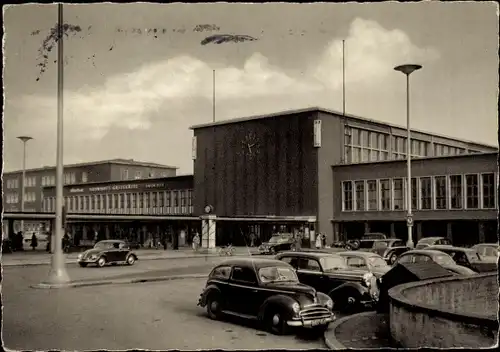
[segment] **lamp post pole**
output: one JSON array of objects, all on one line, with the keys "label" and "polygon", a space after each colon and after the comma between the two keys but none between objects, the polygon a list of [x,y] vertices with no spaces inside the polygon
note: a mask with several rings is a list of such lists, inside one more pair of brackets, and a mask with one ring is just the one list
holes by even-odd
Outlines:
[{"label": "lamp post pole", "polygon": [[409,78],[411,73],[422,68],[422,65],[408,64],[404,64],[406,65],[401,65],[394,68],[397,71],[401,72],[406,75],[406,100],[407,110],[407,146],[406,150],[407,162],[407,194],[406,198],[407,206],[407,224],[408,232],[407,245],[410,249],[414,247],[412,231],[413,229],[412,201],[411,167],[411,142],[410,119],[410,95],[409,93],[410,89]]},{"label": "lamp post pole", "polygon": [[[17,138],[23,142],[23,155],[22,174],[22,178],[21,199],[21,212],[24,212],[25,195],[26,165],[26,146],[28,141],[33,139],[32,137],[26,136],[18,136]],[[22,219],[20,223],[21,225],[21,230],[24,234],[24,222]]]},{"label": "lamp post pole", "polygon": [[65,266],[65,258],[62,249],[62,240],[64,231],[62,218],[63,216],[63,126],[63,99],[64,69],[63,65],[64,61],[63,48],[63,7],[62,3],[58,3],[58,55],[57,64],[58,71],[57,94],[57,135],[56,190],[55,229],[54,243],[53,247],[54,251],[51,260],[51,267],[47,283],[51,285],[64,285],[70,281]]}]

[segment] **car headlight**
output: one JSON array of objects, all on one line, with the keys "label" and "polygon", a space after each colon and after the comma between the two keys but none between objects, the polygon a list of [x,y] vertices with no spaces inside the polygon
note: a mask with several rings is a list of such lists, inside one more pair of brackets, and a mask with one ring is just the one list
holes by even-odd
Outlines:
[{"label": "car headlight", "polygon": [[297,302],[293,304],[292,307],[292,308],[295,313],[299,313],[300,309],[300,307],[299,302],[298,304]]},{"label": "car headlight", "polygon": [[332,308],[333,310],[333,301],[330,299],[328,299],[326,303],[326,307],[331,310]]},{"label": "car headlight", "polygon": [[363,276],[363,280],[366,286],[369,287],[370,287],[372,278],[373,278],[373,274],[369,272],[370,273],[365,273]]},{"label": "car headlight", "polygon": [[79,254],[77,258],[79,259],[77,260],[81,260],[83,256],[82,254]]}]

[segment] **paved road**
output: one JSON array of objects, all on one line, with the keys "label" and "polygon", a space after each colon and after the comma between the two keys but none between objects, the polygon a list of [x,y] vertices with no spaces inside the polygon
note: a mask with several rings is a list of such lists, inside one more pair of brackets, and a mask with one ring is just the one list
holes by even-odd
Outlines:
[{"label": "paved road", "polygon": [[[227,322],[213,321],[205,317],[205,310],[195,305],[206,280],[190,279],[164,282],[110,286],[99,286],[51,290],[31,289],[26,287],[33,283],[33,272],[15,276],[10,268],[4,271],[3,294],[3,336],[6,347],[19,350],[95,350],[99,349],[120,350],[139,348],[146,349],[296,349],[323,348],[324,344],[321,337],[306,335],[298,338],[294,335],[279,337],[264,332],[251,325],[236,321]],[[23,270],[35,270],[30,267]]]}]

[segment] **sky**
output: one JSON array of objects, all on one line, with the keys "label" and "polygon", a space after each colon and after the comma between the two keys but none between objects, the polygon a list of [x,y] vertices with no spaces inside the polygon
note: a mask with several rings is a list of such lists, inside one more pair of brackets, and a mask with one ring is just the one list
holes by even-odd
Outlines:
[{"label": "sky", "polygon": [[[393,70],[394,66],[407,63],[422,64],[423,69],[411,75],[411,108],[412,128],[498,146],[498,8],[494,2],[428,2],[409,3],[387,2],[383,3],[251,4],[93,4],[64,6],[64,22],[70,25],[64,44],[64,164],[116,158],[124,158],[179,166],[178,174],[192,173],[190,125],[212,122],[212,74],[216,69],[216,121],[314,106],[342,111],[342,40],[345,40],[345,101],[346,113],[403,126],[406,122],[406,83],[404,75]],[[23,147],[17,136],[26,135],[35,138],[27,143],[27,169],[56,164],[57,80],[57,51],[47,39],[57,20],[57,5],[24,4],[4,7],[4,171],[21,170]],[[238,43],[200,45],[203,38],[215,34],[238,34],[251,36],[258,40]]]}]

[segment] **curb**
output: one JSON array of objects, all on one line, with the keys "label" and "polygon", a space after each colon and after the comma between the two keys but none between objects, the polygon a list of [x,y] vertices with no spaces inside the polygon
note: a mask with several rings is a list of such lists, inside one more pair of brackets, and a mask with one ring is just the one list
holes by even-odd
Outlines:
[{"label": "curb", "polygon": [[350,349],[345,346],[336,338],[335,334],[335,330],[341,325],[347,321],[351,319],[363,316],[369,316],[378,313],[371,311],[367,312],[363,312],[343,317],[335,321],[330,327],[324,334],[324,339],[325,343],[330,350],[341,350]]},{"label": "curb", "polygon": [[92,286],[115,285],[125,284],[144,283],[150,282],[169,281],[187,279],[191,279],[206,278],[209,274],[190,274],[186,275],[175,275],[165,276],[146,278],[141,279],[141,278],[126,279],[106,280],[83,282],[78,282],[63,284],[52,284],[42,283],[34,285],[30,285],[31,288],[40,289],[74,288]]}]

